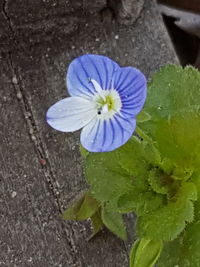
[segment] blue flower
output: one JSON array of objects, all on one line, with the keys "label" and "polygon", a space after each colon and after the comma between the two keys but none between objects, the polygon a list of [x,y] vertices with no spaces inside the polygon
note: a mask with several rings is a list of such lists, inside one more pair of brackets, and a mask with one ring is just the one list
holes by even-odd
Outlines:
[{"label": "blue flower", "polygon": [[81,134],[81,143],[88,151],[95,152],[102,152],[111,151],[125,144],[132,135],[136,126],[136,115],[142,110],[146,97],[146,78],[138,69],[131,67],[125,67],[121,68],[118,64],[107,57],[98,55],[92,55],[88,54],[76,58],[69,66],[67,76],[67,86],[70,96],[59,101],[49,108],[46,118],[48,123],[55,129],[64,132],[72,132],[83,128]]}]

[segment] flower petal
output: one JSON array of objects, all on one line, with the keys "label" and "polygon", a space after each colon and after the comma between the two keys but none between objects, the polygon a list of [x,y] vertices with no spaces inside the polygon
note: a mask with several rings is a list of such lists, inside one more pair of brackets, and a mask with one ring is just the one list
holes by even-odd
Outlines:
[{"label": "flower petal", "polygon": [[103,89],[111,89],[111,82],[113,74],[119,68],[118,64],[107,57],[98,55],[94,55],[88,54],[89,55],[84,55],[77,58],[73,60],[68,69],[67,76],[67,86],[70,96],[80,96],[88,99],[96,93],[93,83],[91,83],[91,79],[95,80],[101,87]]},{"label": "flower petal", "polygon": [[111,151],[125,144],[132,135],[135,129],[136,125],[136,120],[132,118],[127,119],[117,114],[110,119],[103,120],[96,118],[89,123],[89,124],[84,127],[81,133],[81,143],[88,151],[93,152],[106,152]]},{"label": "flower petal", "polygon": [[78,130],[90,122],[97,114],[95,107],[93,103],[85,99],[78,97],[69,97],[59,101],[52,106],[51,106],[47,112],[46,117],[48,124],[55,129],[64,132],[72,132]]},{"label": "flower petal", "polygon": [[134,117],[140,112],[143,107],[146,97],[147,86],[147,82],[145,77],[144,74],[137,69],[132,67],[125,67],[118,70],[114,73],[113,80],[113,86],[118,92],[121,98],[122,106],[121,111],[123,115],[123,116],[130,117]]}]

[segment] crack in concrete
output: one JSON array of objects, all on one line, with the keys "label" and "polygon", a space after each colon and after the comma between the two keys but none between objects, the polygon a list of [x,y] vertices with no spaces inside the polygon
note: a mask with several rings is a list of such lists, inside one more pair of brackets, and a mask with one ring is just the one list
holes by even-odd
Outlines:
[{"label": "crack in concrete", "polygon": [[[46,152],[42,141],[39,135],[39,131],[35,122],[34,116],[30,105],[24,96],[22,86],[20,85],[22,81],[20,77],[15,69],[12,58],[12,53],[8,51],[8,62],[12,72],[13,77],[12,80],[12,84],[16,93],[18,99],[26,122],[28,127],[30,137],[34,145],[37,155],[39,159],[45,160],[45,164],[40,163],[44,173],[45,177],[49,187],[50,191],[53,195],[59,214],[63,212],[64,206],[61,200],[59,190],[57,185],[55,176],[48,160],[48,156]],[[66,228],[63,222],[61,224],[64,232],[67,238],[67,241],[71,248],[74,260],[74,266],[78,266],[79,262],[78,251],[71,235]],[[71,227],[72,232],[74,227]]]},{"label": "crack in concrete", "polygon": [[[29,132],[31,139],[33,142],[39,159],[45,159],[48,157],[43,146],[41,139],[38,133],[39,133],[38,129],[33,116],[33,113],[29,104],[23,94],[23,91],[20,85],[21,81],[21,79],[17,73],[13,64],[12,56],[12,52],[8,52],[9,58],[8,56],[9,63],[12,73],[13,76],[12,81],[13,86],[16,92],[17,97],[19,101],[26,121],[28,126]],[[50,188],[53,192],[57,203],[57,207],[58,207],[60,212],[62,212],[63,207],[59,200],[60,195],[55,181],[56,181],[55,177],[47,160],[46,164],[42,165],[47,181],[49,184]]]}]

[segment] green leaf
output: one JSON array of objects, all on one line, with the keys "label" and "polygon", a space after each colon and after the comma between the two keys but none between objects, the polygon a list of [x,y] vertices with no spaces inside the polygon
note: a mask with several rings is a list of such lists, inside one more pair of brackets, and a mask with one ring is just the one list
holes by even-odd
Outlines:
[{"label": "green leaf", "polygon": [[91,216],[92,227],[93,229],[92,237],[98,233],[102,228],[103,227],[103,223],[101,217],[101,210],[99,209],[98,211]]},{"label": "green leaf", "polygon": [[155,142],[154,144],[151,142],[143,142],[145,141],[142,142],[143,146],[143,154],[146,161],[153,166],[160,166],[161,162],[161,157],[160,153],[156,147],[155,146]]},{"label": "green leaf", "polygon": [[100,204],[97,200],[92,197],[86,192],[86,193],[77,200],[62,214],[62,218],[66,220],[84,220],[89,218],[94,214],[95,214],[98,209],[100,205]]},{"label": "green leaf", "polygon": [[163,246],[163,242],[160,240],[151,240],[143,238],[141,240],[137,240],[133,246],[130,253],[130,267],[153,267],[154,265],[157,261],[161,253]]},{"label": "green leaf", "polygon": [[86,194],[84,200],[82,203],[80,208],[77,214],[76,219],[77,220],[84,220],[91,217],[92,215],[96,213],[100,206],[100,204],[97,200],[87,193]]},{"label": "green leaf", "polygon": [[196,200],[197,196],[196,188],[194,184],[187,182],[188,183],[183,183],[181,187],[174,197],[171,199],[167,205],[148,214],[138,218],[137,227],[137,232],[140,237],[144,237],[148,239],[160,239],[164,241],[167,241],[175,239],[181,231],[185,228],[186,222],[190,222],[193,220],[193,216],[194,210],[192,201]]},{"label": "green leaf", "polygon": [[85,158],[89,155],[90,152],[87,150],[80,144],[80,152],[82,157]]},{"label": "green leaf", "polygon": [[101,202],[105,202],[117,198],[122,194],[128,190],[132,183],[132,179],[125,169],[123,169],[119,163],[119,154],[117,149],[116,151],[104,153],[90,153],[86,159],[85,175],[90,186],[90,190],[92,194],[95,198]]},{"label": "green leaf", "polygon": [[162,194],[167,194],[169,189],[168,188],[169,182],[173,181],[172,180],[168,175],[164,173],[160,170],[157,168],[155,168],[149,171],[149,175],[148,179],[149,183],[154,191],[157,193]]},{"label": "green leaf", "polygon": [[[98,200],[102,202],[112,202],[115,207],[120,196],[124,194],[130,190],[133,186],[138,189],[137,193],[142,190],[148,190],[149,186],[147,180],[149,165],[146,158],[148,151],[146,143],[141,141],[136,137],[134,136],[123,146],[116,150],[111,152],[101,153],[90,153],[86,159],[86,165],[85,172],[87,180],[90,185],[93,196]],[[150,152],[150,163],[153,159],[156,161],[158,157],[157,154],[154,158],[153,153],[156,151],[151,150],[154,152]]]},{"label": "green leaf", "polygon": [[177,166],[177,168],[176,166],[173,170],[172,178],[173,178],[177,180],[185,180],[185,181],[189,179],[192,176],[194,169],[193,167],[187,168],[185,168]]},{"label": "green leaf", "polygon": [[199,267],[200,265],[200,248],[199,250],[200,244],[200,217],[196,216],[196,214],[199,214],[200,208],[200,203],[198,200],[195,204],[195,215],[196,221],[195,221],[188,225],[185,231],[176,239],[172,241],[165,244],[164,249],[162,253],[158,263],[158,267],[167,267],[165,266],[172,267],[176,266],[185,267]]},{"label": "green leaf", "polygon": [[71,203],[67,209],[63,212],[62,217],[65,220],[75,220],[77,219],[77,215],[80,209],[83,202],[84,202],[85,196],[86,193],[83,194],[79,197],[72,203]]},{"label": "green leaf", "polygon": [[139,123],[142,123],[151,119],[151,115],[146,112],[143,110],[137,115],[136,119],[138,124]]},{"label": "green leaf", "polygon": [[168,158],[165,158],[161,161],[160,166],[161,170],[163,170],[163,172],[169,175],[172,173],[174,166],[173,162]]},{"label": "green leaf", "polygon": [[200,72],[191,67],[187,67],[183,68],[179,66],[171,65],[162,68],[159,72],[155,74],[148,88],[148,95],[144,110],[149,114],[151,114],[151,120],[145,122],[140,125],[142,131],[153,140],[157,142],[157,146],[162,158],[168,158],[177,166],[187,169],[194,167],[199,169],[200,155],[200,93]]},{"label": "green leaf", "polygon": [[147,179],[149,170],[154,165],[159,165],[161,161],[159,152],[152,143],[150,145],[148,142],[139,140],[135,135],[124,146],[112,152],[104,153],[90,153],[86,160],[86,177],[91,187],[91,191],[94,197],[102,203],[107,203],[107,210],[124,212],[134,211],[138,214],[143,214],[161,207],[163,203],[163,198],[161,195],[157,195],[153,192],[151,192]]},{"label": "green leaf", "polygon": [[124,240],[128,239],[127,238],[126,228],[125,228],[122,216],[120,213],[107,211],[106,207],[105,207],[103,208],[102,209],[102,220],[104,224],[108,229],[119,237]]},{"label": "green leaf", "polygon": [[164,204],[164,197],[151,191],[138,192],[137,188],[133,189],[128,192],[120,197],[118,201],[118,210],[123,213],[131,212],[133,211],[139,216],[144,215],[157,209],[162,207]]},{"label": "green leaf", "polygon": [[[152,157],[153,152],[148,150],[152,149],[152,145],[147,148],[147,144],[145,141],[141,141],[138,137],[134,136],[133,136],[126,145],[122,146],[120,150],[119,151],[119,163],[121,164],[122,168],[126,170],[133,178],[133,183],[135,187],[139,190],[148,190],[147,176],[148,176],[149,165],[151,162],[152,158],[156,158],[156,156],[155,156],[151,158],[150,153]],[[147,156],[148,152],[149,154],[149,159]]]}]

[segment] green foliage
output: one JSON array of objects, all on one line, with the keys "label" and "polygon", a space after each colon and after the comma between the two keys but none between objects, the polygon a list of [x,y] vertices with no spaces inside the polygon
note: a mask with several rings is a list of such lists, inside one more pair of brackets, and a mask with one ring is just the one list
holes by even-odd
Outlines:
[{"label": "green foliage", "polygon": [[148,175],[148,165],[144,157],[144,153],[142,143],[137,137],[133,137],[129,142],[117,150],[111,152],[103,153],[90,153],[86,159],[86,165],[85,172],[87,180],[90,185],[91,192],[95,197],[98,200],[102,202],[115,202],[112,206],[117,206],[116,204],[120,196],[124,194],[133,188],[137,187],[139,191],[140,190],[148,190],[148,184],[146,180],[146,176]]},{"label": "green foliage", "polygon": [[141,122],[140,123],[150,120],[151,118],[150,114],[149,114],[143,110],[137,115],[136,120],[137,118],[137,122]]},{"label": "green foliage", "polygon": [[92,227],[93,229],[92,237],[98,233],[102,228],[103,227],[103,223],[101,217],[101,209],[99,209],[98,211],[91,216]]},{"label": "green foliage", "polygon": [[120,197],[118,201],[118,208],[120,212],[125,213],[134,211],[138,216],[140,216],[146,214],[155,210],[163,206],[164,204],[164,197],[161,195],[155,194],[154,192],[150,191],[138,191],[137,188],[132,188],[130,191]]},{"label": "green foliage", "polygon": [[102,220],[105,226],[111,231],[119,237],[124,240],[126,240],[127,236],[126,229],[124,225],[123,219],[121,214],[116,212],[111,212],[106,209],[106,207],[105,207],[103,208],[102,209]]},{"label": "green foliage", "polygon": [[[158,263],[158,267],[167,267],[165,266],[172,267],[176,266],[187,267],[199,267],[200,265],[200,248],[199,250],[200,244],[200,216],[198,215],[199,216],[195,216],[195,221],[193,222],[187,226],[185,231],[176,239],[170,242],[167,242],[164,247],[163,253],[162,253]],[[195,214],[199,214],[200,208],[200,203],[198,200],[195,204]]]},{"label": "green foliage", "polygon": [[144,239],[138,240],[136,241],[133,246],[130,253],[130,267],[153,267],[154,265],[157,261],[159,257],[163,247],[163,242],[159,240],[152,240],[146,239],[142,238]]},{"label": "green foliage", "polygon": [[100,207],[100,203],[94,198],[90,196],[88,192],[87,192],[78,199],[62,214],[62,218],[66,220],[84,220],[89,218],[95,214],[99,208]]},{"label": "green foliage", "polygon": [[87,151],[81,144],[80,146],[80,152],[82,157],[85,158],[89,155],[89,151]]},{"label": "green foliage", "polygon": [[95,196],[95,198],[102,202],[109,201],[119,196],[121,192],[125,192],[131,185],[131,179],[127,172],[122,168],[118,162],[119,156],[117,149],[116,151],[105,153],[90,153],[86,159],[86,165],[85,172],[87,180],[90,185],[90,189],[91,193]]},{"label": "green foliage", "polygon": [[169,186],[172,182],[172,180],[169,175],[168,175],[164,173],[159,169],[157,168],[155,168],[149,171],[149,173],[148,180],[150,185],[154,192],[161,194],[167,194],[169,189],[168,188]]},{"label": "green foliage", "polygon": [[150,239],[160,239],[164,241],[169,241],[175,239],[178,235],[185,227],[185,222],[192,222],[194,214],[192,201],[196,200],[197,196],[196,188],[193,183],[184,183],[180,188],[174,197],[170,200],[168,204],[161,208],[146,215],[138,217],[137,228],[137,232],[140,237],[144,237]]},{"label": "green foliage", "polygon": [[[198,230],[200,225],[200,208],[198,209],[199,202],[195,202],[200,193],[200,73],[192,67],[183,68],[179,66],[169,65],[161,69],[153,78],[149,85],[147,100],[144,109],[137,117],[137,126],[136,131],[137,137],[133,136],[125,145],[114,151],[105,153],[89,153],[82,148],[81,152],[85,160],[85,174],[90,187],[91,196],[95,199],[97,204],[95,208],[87,202],[84,209],[84,200],[80,200],[66,215],[66,218],[83,218],[90,215],[95,233],[99,231],[104,223],[113,233],[125,240],[126,234],[121,213],[134,212],[138,215],[137,226],[137,234],[142,239],[134,245],[131,251],[131,267],[150,267],[154,265],[160,254],[162,247],[162,242],[166,242],[158,267],[174,266],[189,267],[200,267],[200,256],[198,251],[200,235]],[[79,212],[83,204],[83,212]]]},{"label": "green foliage", "polygon": [[144,111],[151,115],[151,120],[144,122],[140,124],[141,129],[144,133],[157,142],[158,149],[161,153],[162,158],[168,158],[176,165],[186,169],[194,167],[199,168],[200,154],[200,93],[200,73],[192,67],[187,67],[183,69],[181,66],[169,65],[162,68],[159,72],[155,74],[148,88],[148,95]]}]

